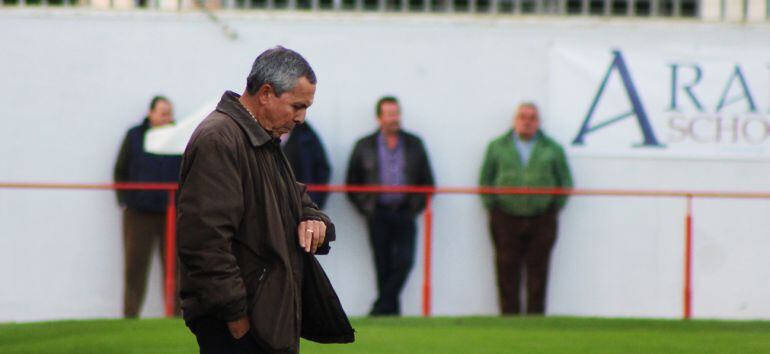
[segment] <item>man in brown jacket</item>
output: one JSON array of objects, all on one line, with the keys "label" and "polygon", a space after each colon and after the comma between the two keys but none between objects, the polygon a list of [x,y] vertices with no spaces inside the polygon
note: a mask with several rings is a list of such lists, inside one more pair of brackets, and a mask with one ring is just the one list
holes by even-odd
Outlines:
[{"label": "man in brown jacket", "polygon": [[298,353],[300,336],[320,342],[353,342],[353,331],[335,293],[313,254],[326,254],[335,235],[333,223],[312,202],[303,185],[298,183],[280,147],[279,137],[304,121],[306,111],[313,102],[316,80],[313,70],[304,58],[295,52],[278,46],[264,52],[255,60],[243,96],[227,91],[216,108],[198,127],[191,138],[183,157],[178,206],[178,238],[182,272],[181,297],[184,319],[197,339],[201,353]]}]

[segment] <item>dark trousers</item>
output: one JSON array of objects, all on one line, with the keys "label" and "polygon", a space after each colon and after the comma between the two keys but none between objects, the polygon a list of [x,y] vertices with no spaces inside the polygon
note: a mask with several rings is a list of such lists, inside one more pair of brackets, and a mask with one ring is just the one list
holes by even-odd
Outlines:
[{"label": "dark trousers", "polygon": [[[147,278],[153,249],[158,245],[163,263],[165,266],[165,237],[166,213],[148,212],[138,211],[127,207],[123,214],[123,231],[125,268],[124,279],[124,305],[123,310],[125,318],[133,318],[138,317],[145,297]],[[176,305],[175,313],[179,315],[179,309]]]},{"label": "dark trousers", "polygon": [[193,319],[187,324],[191,331],[196,337],[199,347],[200,354],[259,354],[264,352],[259,346],[251,333],[248,333],[239,339],[233,338],[225,322],[212,317],[205,316]]},{"label": "dark trousers", "polygon": [[378,207],[369,221],[369,230],[370,242],[374,256],[377,280],[378,297],[374,304],[370,313],[372,315],[400,315],[400,306],[399,299],[401,291],[414,264],[415,252],[416,224],[413,215],[406,210]]},{"label": "dark trousers", "polygon": [[494,242],[496,254],[497,277],[501,310],[503,314],[516,314],[521,313],[521,279],[523,274],[526,280],[526,314],[544,314],[546,290],[551,251],[555,243],[557,231],[557,212],[549,212],[540,216],[528,217],[515,217],[496,209],[491,212],[490,219],[490,227]]}]

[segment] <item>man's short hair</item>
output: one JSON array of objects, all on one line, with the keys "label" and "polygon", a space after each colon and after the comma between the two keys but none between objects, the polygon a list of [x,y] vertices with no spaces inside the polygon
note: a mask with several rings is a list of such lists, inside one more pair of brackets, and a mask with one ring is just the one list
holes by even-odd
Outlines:
[{"label": "man's short hair", "polygon": [[149,107],[150,111],[154,110],[158,103],[159,102],[163,101],[169,103],[171,102],[166,98],[167,97],[161,95],[157,95],[152,98]]},{"label": "man's short hair", "polygon": [[522,108],[531,108],[533,109],[539,113],[539,109],[537,105],[537,104],[532,101],[525,101],[520,103],[517,109],[517,111],[521,109]]},{"label": "man's short hair", "polygon": [[399,105],[398,99],[394,96],[383,96],[377,101],[376,106],[376,114],[378,118],[381,115],[382,111],[382,105],[385,103],[393,103],[397,105]]},{"label": "man's short hair", "polygon": [[281,46],[277,46],[263,52],[255,59],[250,73],[247,78],[247,84],[246,89],[249,94],[253,95],[259,90],[262,85],[269,84],[273,89],[277,96],[293,89],[300,77],[304,77],[312,84],[316,84],[317,80],[314,72],[310,65],[299,53]]}]

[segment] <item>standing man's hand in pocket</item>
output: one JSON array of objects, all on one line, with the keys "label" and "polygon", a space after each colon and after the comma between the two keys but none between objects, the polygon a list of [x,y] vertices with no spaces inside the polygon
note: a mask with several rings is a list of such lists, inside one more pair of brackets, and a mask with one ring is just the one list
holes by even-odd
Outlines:
[{"label": "standing man's hand in pocket", "polygon": [[234,339],[238,339],[242,338],[248,332],[250,328],[250,324],[247,316],[243,316],[243,317],[235,321],[229,322],[227,324],[230,332]]}]

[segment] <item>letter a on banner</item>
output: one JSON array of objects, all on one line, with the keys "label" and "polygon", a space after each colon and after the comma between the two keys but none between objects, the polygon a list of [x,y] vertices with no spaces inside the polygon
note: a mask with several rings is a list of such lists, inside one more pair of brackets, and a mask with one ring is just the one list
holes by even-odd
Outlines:
[{"label": "letter a on banner", "polygon": [[[619,50],[613,50],[613,60],[602,82],[583,123],[579,133],[573,141],[572,145],[585,145],[585,136],[600,129],[629,117],[635,116],[644,137],[644,141],[640,146],[649,147],[659,147],[664,146],[658,142],[649,121],[648,117],[637,92],[622,54]],[[610,77],[614,70],[617,70],[629,99],[633,110],[592,126],[591,121],[599,102],[603,95]]]},{"label": "letter a on banner", "polygon": [[[757,108],[755,104],[745,78],[740,67],[736,65],[733,72],[728,81],[721,98],[715,110],[719,113],[725,106],[739,101],[744,98],[747,100],[748,106],[750,112],[756,112]],[[727,100],[727,97],[730,90],[735,79],[737,79],[743,92],[743,95]]]}]

